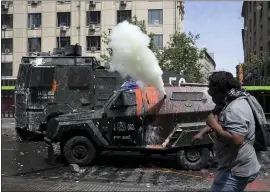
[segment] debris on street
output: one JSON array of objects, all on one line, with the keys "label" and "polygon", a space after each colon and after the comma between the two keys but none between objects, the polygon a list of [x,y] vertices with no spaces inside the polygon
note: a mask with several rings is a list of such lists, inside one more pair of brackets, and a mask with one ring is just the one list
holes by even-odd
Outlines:
[{"label": "debris on street", "polygon": [[70,166],[68,167],[70,167],[72,172],[74,172],[79,173],[80,171],[80,167],[76,164],[70,164]]}]

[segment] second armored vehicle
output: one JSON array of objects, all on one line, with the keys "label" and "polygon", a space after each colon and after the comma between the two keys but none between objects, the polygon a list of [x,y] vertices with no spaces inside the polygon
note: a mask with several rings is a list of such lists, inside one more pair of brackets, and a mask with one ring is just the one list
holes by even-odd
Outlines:
[{"label": "second armored vehicle", "polygon": [[52,118],[62,114],[66,114],[72,112],[77,112],[94,109],[102,107],[105,102],[113,91],[119,87],[124,82],[118,74],[108,72],[105,68],[100,66],[95,57],[85,57],[81,56],[81,47],[77,45],[68,47],[64,52],[56,52],[52,55],[45,53],[41,53],[36,56],[23,57],[19,68],[15,90],[15,121],[17,134],[23,139],[28,140],[36,138],[37,134],[41,136],[45,130],[47,122]]}]

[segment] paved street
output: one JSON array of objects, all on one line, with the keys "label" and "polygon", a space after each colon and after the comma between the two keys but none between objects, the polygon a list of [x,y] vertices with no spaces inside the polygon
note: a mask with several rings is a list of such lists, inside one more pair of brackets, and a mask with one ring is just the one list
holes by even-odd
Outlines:
[{"label": "paved street", "polygon": [[[209,168],[198,172],[184,171],[178,169],[172,156],[166,157],[156,156],[148,157],[137,155],[133,153],[104,153],[96,162],[94,166],[81,168],[78,172],[73,172],[70,167],[64,165],[60,162],[54,167],[48,164],[47,159],[47,151],[43,142],[31,142],[25,143],[16,138],[14,127],[14,121],[11,119],[2,119],[2,190],[7,191],[17,190],[26,191],[38,191],[46,189],[46,191],[66,191],[70,190],[77,191],[92,191],[96,190],[103,191],[127,191],[131,190],[135,191],[174,190],[207,190],[211,185],[215,172],[215,164],[213,161],[209,162]],[[249,185],[248,190],[270,191],[270,180],[266,173],[270,173],[270,153],[263,153],[261,156],[263,164],[262,172],[254,184]]]},{"label": "paved street", "polygon": [[47,154],[45,146],[43,142],[27,142],[29,143],[21,142],[16,136],[14,125],[14,119],[2,119],[1,135],[2,143],[2,176],[13,175],[31,171],[51,168],[52,166],[49,165],[46,160],[46,154]]}]

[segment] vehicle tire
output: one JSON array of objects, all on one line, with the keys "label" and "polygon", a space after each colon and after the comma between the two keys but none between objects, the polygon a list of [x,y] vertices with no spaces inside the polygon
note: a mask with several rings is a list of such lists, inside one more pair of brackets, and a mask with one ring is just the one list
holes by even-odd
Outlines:
[{"label": "vehicle tire", "polygon": [[66,161],[70,164],[76,164],[80,166],[84,166],[88,165],[95,159],[96,155],[96,151],[95,147],[89,139],[83,136],[77,136],[70,138],[64,145],[63,150],[63,154]]},{"label": "vehicle tire", "polygon": [[188,170],[200,170],[208,165],[210,154],[209,150],[205,148],[199,148],[197,149],[192,149],[182,150],[178,151],[176,156],[177,158],[178,165],[179,165],[181,169]]}]

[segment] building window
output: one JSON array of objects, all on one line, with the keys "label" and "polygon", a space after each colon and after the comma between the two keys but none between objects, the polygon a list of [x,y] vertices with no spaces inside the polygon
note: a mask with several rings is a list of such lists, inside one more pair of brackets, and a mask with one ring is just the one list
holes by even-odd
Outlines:
[{"label": "building window", "polygon": [[261,45],[260,50],[260,55],[262,58],[263,54],[263,47]]},{"label": "building window", "polygon": [[57,26],[59,27],[63,25],[64,26],[70,26],[71,24],[71,13],[69,12],[58,12],[57,15]]},{"label": "building window", "polygon": [[250,33],[251,31],[251,27],[252,29],[251,24],[251,17],[249,20],[249,26],[248,26]]},{"label": "building window", "polygon": [[71,0],[59,0],[61,1],[57,1],[57,3],[62,4],[67,3],[71,3]]},{"label": "building window", "polygon": [[42,1],[28,1],[28,4],[31,5],[37,5],[42,3]]},{"label": "building window", "polygon": [[13,28],[13,15],[11,14],[1,14],[1,23],[2,29],[4,28],[9,29]]},{"label": "building window", "polygon": [[257,12],[252,13],[254,14],[253,17],[253,24],[255,28],[256,25],[256,14]]},{"label": "building window", "polygon": [[28,14],[28,28],[40,28],[41,26],[42,17],[41,13],[30,13],[32,14]]},{"label": "building window", "polygon": [[131,10],[118,10],[117,13],[117,24],[122,22],[126,20],[130,20],[131,18],[132,13]]},{"label": "building window", "polygon": [[162,48],[163,50],[163,35],[154,35],[153,38],[153,42],[157,49],[161,50]]},{"label": "building window", "polygon": [[13,70],[13,64],[10,62],[1,62],[1,75],[4,76],[12,76]]},{"label": "building window", "polygon": [[28,38],[28,52],[41,52],[41,38]]},{"label": "building window", "polygon": [[150,9],[152,10],[148,10],[148,24],[163,24],[163,10],[161,9]]},{"label": "building window", "polygon": [[263,5],[262,4],[258,5],[261,6],[261,10],[259,10],[260,17],[260,21],[262,18],[264,9],[263,11]]},{"label": "building window", "polygon": [[87,51],[96,51],[94,50],[100,51],[101,37],[99,36],[87,36]]},{"label": "building window", "polygon": [[9,38],[11,39],[1,39],[1,52],[4,53],[8,53],[13,52],[13,39]]},{"label": "building window", "polygon": [[87,11],[87,24],[85,25],[94,24],[100,24],[101,22],[101,11]]},{"label": "building window", "polygon": [[[268,54],[270,57],[270,41],[268,41]],[[270,72],[270,71],[269,70],[269,72]]]},{"label": "building window", "polygon": [[2,4],[6,5],[5,4],[9,6],[13,6],[13,1],[2,1]]},{"label": "building window", "polygon": [[70,45],[70,37],[59,37],[61,38],[57,37],[56,39],[57,43],[56,47],[57,46],[58,49],[59,47],[60,44],[60,48],[64,48]]}]

